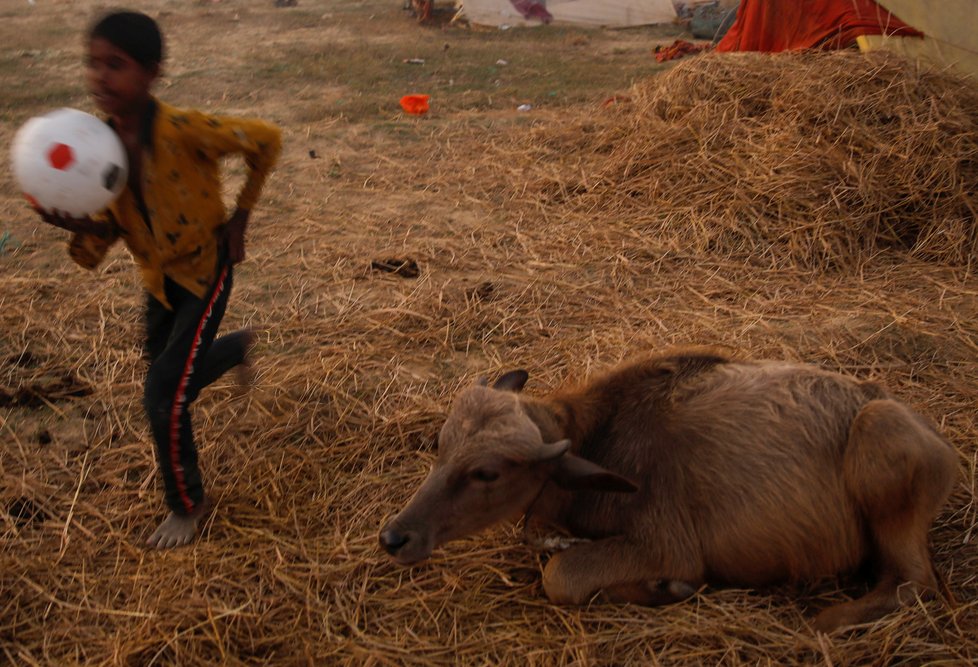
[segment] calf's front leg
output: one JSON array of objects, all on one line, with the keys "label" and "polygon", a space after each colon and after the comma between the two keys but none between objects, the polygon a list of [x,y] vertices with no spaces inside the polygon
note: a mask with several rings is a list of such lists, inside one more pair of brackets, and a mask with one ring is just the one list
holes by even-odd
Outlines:
[{"label": "calf's front leg", "polygon": [[584,604],[596,596],[611,602],[626,602],[652,606],[680,601],[694,594],[702,579],[701,568],[693,566],[664,566],[648,547],[631,543],[625,537],[615,537],[576,545],[553,556],[544,568],[543,585],[548,599],[555,604]]}]

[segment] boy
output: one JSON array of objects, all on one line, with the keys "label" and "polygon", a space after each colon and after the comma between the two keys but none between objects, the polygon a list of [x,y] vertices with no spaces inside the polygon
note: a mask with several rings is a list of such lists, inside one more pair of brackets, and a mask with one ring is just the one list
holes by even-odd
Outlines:
[{"label": "boy", "polygon": [[[189,544],[209,507],[200,475],[188,408],[201,390],[235,365],[244,364],[253,335],[245,329],[214,340],[231,289],[233,266],[245,258],[244,242],[249,213],[280,150],[280,130],[261,121],[209,116],[200,112],[175,109],[157,100],[150,92],[161,71],[163,40],[157,24],[148,15],[132,12],[115,12],[102,17],[88,34],[87,83],[90,94],[126,147],[129,169],[127,188],[105,212],[93,218],[72,219],[55,212],[39,212],[45,221],[73,232],[69,252],[74,262],[93,270],[116,240],[122,237],[140,268],[147,294],[145,353],[149,362],[143,398],[156,448],[170,514],[147,541],[151,547],[166,548]],[[218,159],[233,152],[243,154],[248,168],[247,180],[238,197],[236,210],[228,219],[222,202]]]}]

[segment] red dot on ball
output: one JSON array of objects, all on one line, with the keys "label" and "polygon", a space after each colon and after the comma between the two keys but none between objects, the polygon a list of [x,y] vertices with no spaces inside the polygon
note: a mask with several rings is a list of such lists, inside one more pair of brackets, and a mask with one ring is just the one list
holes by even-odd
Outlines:
[{"label": "red dot on ball", "polygon": [[64,170],[68,169],[74,161],[74,155],[70,146],[62,143],[56,143],[50,150],[48,154],[49,162],[55,169]]}]

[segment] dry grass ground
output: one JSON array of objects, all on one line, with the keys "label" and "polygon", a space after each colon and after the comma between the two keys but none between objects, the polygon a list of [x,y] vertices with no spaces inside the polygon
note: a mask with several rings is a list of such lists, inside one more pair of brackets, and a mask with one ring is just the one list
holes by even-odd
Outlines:
[{"label": "dry grass ground", "polygon": [[[725,243],[722,197],[743,217],[762,195],[756,182],[671,204],[699,225],[715,219],[714,237],[684,235],[639,197],[648,173],[616,169],[610,158],[635,148],[619,130],[628,108],[601,109],[604,98],[625,92],[643,105],[648,87],[628,88],[658,70],[649,48],[670,31],[582,32],[566,29],[529,32],[420,28],[401,12],[399,0],[301,0],[295,8],[275,8],[271,0],[145,1],[136,6],[158,16],[169,38],[170,60],[159,94],[172,103],[268,118],[283,126],[287,148],[253,220],[248,259],[237,274],[226,325],[260,328],[257,386],[247,393],[222,380],[195,404],[202,465],[218,506],[195,547],[162,554],[140,546],[163,515],[151,444],[141,411],[140,286],[125,249],[115,249],[99,273],[86,273],[69,263],[60,232],[40,225],[24,206],[5,166],[0,173],[0,512],[0,664],[416,664],[611,665],[634,664],[968,664],[978,659],[978,555],[976,549],[978,286],[966,255],[842,244],[834,262],[795,237]],[[760,591],[708,590],[688,603],[655,609],[606,605],[560,609],[546,603],[538,579],[543,555],[520,543],[517,529],[503,529],[442,548],[427,566],[397,569],[378,551],[376,531],[425,475],[440,420],[459,385],[519,364],[531,372],[529,391],[540,392],[649,347],[688,342],[728,344],[756,357],[785,357],[880,380],[939,425],[960,452],[962,478],[932,534],[934,557],[949,593],[847,634],[816,637],[808,623],[814,611],[865,590],[856,578]],[[62,104],[90,109],[81,85],[81,32],[100,5],[89,2],[0,0],[0,144],[29,116]],[[944,170],[964,182],[929,182],[950,195],[932,206],[966,244],[968,205],[974,222],[974,111],[954,121],[934,119],[962,157]],[[407,91],[433,94],[433,112],[422,120],[402,116],[395,101]],[[413,259],[421,271],[414,279],[371,270],[371,260]],[[772,180],[804,194],[806,177],[772,170]],[[780,220],[787,230],[809,221],[805,208],[790,205]],[[694,179],[704,178],[702,155],[674,155]],[[640,192],[625,206],[608,199],[617,182]],[[661,171],[670,164],[648,147],[641,157]],[[846,204],[873,219],[867,197]],[[933,143],[926,126],[918,127],[918,151]],[[915,212],[913,192],[897,203]],[[579,133],[594,118],[595,133]]]}]

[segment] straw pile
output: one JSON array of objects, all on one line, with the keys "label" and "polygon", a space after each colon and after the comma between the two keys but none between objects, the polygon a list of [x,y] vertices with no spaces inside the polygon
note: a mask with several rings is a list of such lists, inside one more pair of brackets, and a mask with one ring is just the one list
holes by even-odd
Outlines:
[{"label": "straw pile", "polygon": [[[823,176],[800,156],[812,154],[807,140],[749,174],[760,150],[741,155],[729,147],[795,130],[746,111],[772,105],[770,95],[747,98],[746,79],[761,61],[746,59],[692,61],[685,69],[715,82],[715,96],[745,106],[722,125],[697,102],[675,102],[689,121],[674,119],[654,81],[635,90],[633,105],[615,110],[572,146],[570,124],[556,117],[527,144],[504,122],[462,116],[438,125],[407,121],[396,138],[368,132],[337,138],[328,124],[286,125],[287,151],[253,220],[248,261],[238,271],[225,329],[251,324],[260,329],[257,385],[246,393],[225,379],[204,392],[194,409],[204,475],[217,506],[194,548],[156,554],[140,545],[163,516],[151,442],[141,410],[140,287],[126,252],[116,249],[97,275],[69,266],[56,231],[39,228],[7,185],[0,206],[21,243],[5,260],[0,318],[0,662],[29,665],[614,665],[965,664],[978,659],[978,560],[976,533],[978,282],[966,268],[925,262],[900,252],[865,263],[861,273],[812,271],[801,266],[820,255],[812,238],[826,239],[837,258],[865,247],[836,230],[830,204],[814,207],[811,182]],[[865,592],[865,583],[851,578],[757,591],[709,590],[687,603],[652,610],[623,604],[562,608],[546,604],[539,580],[545,555],[522,543],[517,529],[503,528],[441,548],[428,565],[406,570],[390,564],[377,546],[377,529],[411,495],[433,459],[435,437],[451,396],[474,377],[521,365],[532,373],[528,392],[540,393],[648,348],[687,342],[727,344],[755,357],[795,358],[882,382],[938,424],[960,452],[962,478],[931,536],[935,562],[950,595],[904,609],[866,628],[830,637],[814,635],[808,622],[819,609]],[[948,229],[959,218],[966,184],[936,177],[904,198],[905,211],[928,201]],[[887,64],[853,72],[848,95],[905,89]],[[631,152],[633,168],[613,159],[651,125],[675,130]],[[922,227],[912,253],[960,261],[965,250],[938,252]],[[858,62],[799,58],[798,67],[837,72]],[[252,113],[288,119],[289,110],[264,100]],[[733,226],[748,213],[765,223],[750,234]],[[543,173],[554,190],[546,206],[534,187]],[[821,120],[824,137],[846,137],[828,115]],[[858,164],[886,164],[866,143]],[[938,90],[936,78],[919,75],[936,97],[965,94]],[[310,160],[307,150],[325,146],[334,160]],[[895,217],[879,208],[880,239]],[[908,123],[923,112],[916,105],[892,123]],[[846,199],[869,225],[869,205]],[[821,220],[803,240],[789,230]],[[833,143],[844,153],[870,138]],[[762,200],[781,203],[778,217],[761,207]],[[812,103],[798,83],[793,104]],[[712,132],[685,128],[700,116]],[[792,262],[775,256],[775,246],[792,250]],[[715,166],[722,145],[734,161]],[[418,169],[418,145],[433,157]],[[408,275],[375,268],[416,266]],[[702,100],[702,90],[672,93]],[[684,177],[664,185],[662,171]],[[929,145],[924,122],[917,146]]]},{"label": "straw pile", "polygon": [[770,265],[811,267],[854,266],[881,249],[898,248],[924,259],[958,265],[971,263],[978,248],[978,197],[978,86],[939,72],[923,70],[894,57],[839,52],[810,55],[721,54],[684,60],[666,75],[641,82],[603,114],[566,125],[560,132],[548,127],[533,134],[528,144],[540,169],[526,176],[544,206],[595,216],[612,216],[650,234],[670,240],[673,247],[752,259]]}]

